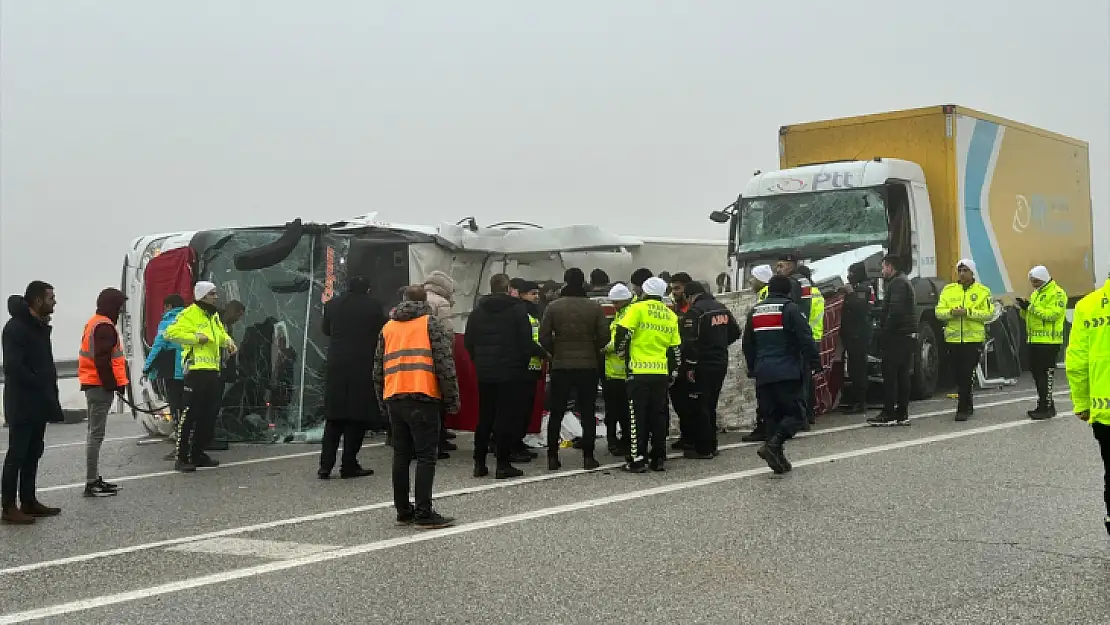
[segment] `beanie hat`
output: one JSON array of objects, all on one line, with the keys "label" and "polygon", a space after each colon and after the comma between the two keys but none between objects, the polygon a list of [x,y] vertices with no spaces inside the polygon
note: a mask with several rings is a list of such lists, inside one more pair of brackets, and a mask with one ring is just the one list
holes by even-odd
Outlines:
[{"label": "beanie hat", "polygon": [[666,293],[668,286],[666,282],[662,279],[657,277],[651,277],[644,281],[642,288],[645,295],[657,297],[663,297]]},{"label": "beanie hat", "polygon": [[610,290],[608,294],[608,299],[612,301],[627,301],[632,299],[632,294],[628,287],[622,284],[615,284]]},{"label": "beanie hat", "polygon": [[959,271],[959,267],[961,266],[965,267],[970,270],[973,275],[977,277],[977,269],[976,265],[974,261],[970,259],[961,259],[957,264],[956,270]]},{"label": "beanie hat", "polygon": [[194,300],[200,300],[217,290],[216,284],[208,281],[198,281],[194,287]]},{"label": "beanie hat", "polygon": [[774,276],[767,282],[768,292],[783,295],[790,295],[792,285],[789,278],[782,276]]},{"label": "beanie hat", "polygon": [[1032,268],[1029,273],[1029,278],[1034,278],[1043,282],[1047,282],[1051,280],[1051,277],[1046,267],[1042,265],[1039,265]]},{"label": "beanie hat", "polygon": [[769,265],[765,264],[763,265],[759,265],[752,269],[752,276],[763,284],[767,284],[774,275],[773,271]]}]

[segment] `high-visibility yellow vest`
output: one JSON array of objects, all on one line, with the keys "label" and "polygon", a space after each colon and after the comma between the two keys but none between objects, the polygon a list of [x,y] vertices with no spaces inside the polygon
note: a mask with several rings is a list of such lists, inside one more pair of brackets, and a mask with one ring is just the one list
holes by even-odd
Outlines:
[{"label": "high-visibility yellow vest", "polygon": [[[936,318],[945,323],[944,334],[947,343],[981,343],[985,341],[985,324],[993,316],[994,306],[990,289],[978,282],[974,282],[966,289],[956,281],[946,285],[942,291],[935,309]],[[967,313],[961,317],[953,317],[950,311],[962,307]]]},{"label": "high-visibility yellow vest", "polygon": [[1066,291],[1054,281],[1050,280],[1030,295],[1028,308],[1020,312],[1021,316],[1025,321],[1028,342],[1032,344],[1062,344],[1066,313],[1067,301]]},{"label": "high-visibility yellow vest", "polygon": [[641,300],[627,307],[628,311],[617,324],[631,332],[631,343],[629,349],[628,371],[630,375],[655,374],[666,375],[670,374],[667,354],[669,348],[681,346],[678,317],[666,304],[658,300]]},{"label": "high-visibility yellow vest", "polygon": [[1066,372],[1074,413],[1089,411],[1089,423],[1098,423],[1110,426],[1110,279],[1099,289],[1080,300],[1075,307],[1065,360]]}]

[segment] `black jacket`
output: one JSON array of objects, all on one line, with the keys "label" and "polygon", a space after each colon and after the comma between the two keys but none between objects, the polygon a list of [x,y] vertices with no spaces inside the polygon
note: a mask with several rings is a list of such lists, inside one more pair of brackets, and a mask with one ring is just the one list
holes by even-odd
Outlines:
[{"label": "black jacket", "polygon": [[749,376],[755,378],[757,386],[788,381],[801,381],[812,372],[820,370],[820,357],[809,325],[794,302],[778,294],[771,294],[768,298],[754,306],[748,314],[742,344]]},{"label": "black jacket", "polygon": [[372,380],[375,354],[381,331],[387,320],[383,303],[366,292],[348,292],[333,298],[324,307],[321,331],[330,338],[325,369],[324,407],[326,420],[350,420],[363,422],[374,428],[384,424],[374,394]]},{"label": "black jacket", "polygon": [[799,311],[808,324],[808,320],[811,312],[812,302],[812,298],[811,294],[812,286],[810,282],[805,276],[796,272],[788,277],[791,282],[791,287],[790,300],[794,302],[798,307]]},{"label": "black jacket", "polygon": [[686,368],[697,369],[713,369],[726,370],[728,365],[728,347],[741,338],[741,329],[730,311],[710,294],[700,293],[694,296],[693,302],[680,320],[680,330],[682,337],[682,345],[683,363]]},{"label": "black jacket", "polygon": [[531,326],[523,301],[506,294],[496,294],[484,298],[470,315],[466,327],[464,338],[464,346],[474,363],[479,383],[499,383],[532,380],[534,376],[528,371],[528,362],[532,356],[545,357],[546,353],[541,346],[533,341]]},{"label": "black jacket", "polygon": [[45,422],[57,423],[63,420],[51,341],[51,326],[32,315],[28,304],[22,296],[14,295],[8,299],[8,310],[11,317],[4,326],[2,333],[3,369],[5,374],[3,407],[5,420],[12,425],[22,425]]},{"label": "black jacket", "polygon": [[900,273],[887,280],[882,310],[882,337],[904,337],[913,335],[917,332],[916,309],[916,296],[912,285],[906,277]]},{"label": "black jacket", "polygon": [[873,302],[874,289],[869,280],[852,284],[852,290],[845,295],[842,311],[840,334],[845,343],[861,344],[865,346],[870,344],[872,336],[871,309]]}]

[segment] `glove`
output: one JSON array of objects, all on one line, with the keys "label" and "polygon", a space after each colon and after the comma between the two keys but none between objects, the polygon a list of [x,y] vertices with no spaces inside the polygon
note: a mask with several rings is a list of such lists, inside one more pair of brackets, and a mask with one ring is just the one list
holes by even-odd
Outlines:
[{"label": "glove", "polygon": [[237,346],[233,339],[229,337],[226,342],[226,346],[229,354],[233,354],[237,353]]},{"label": "glove", "polygon": [[1022,298],[1017,298],[1016,301],[1019,307],[1023,310],[1027,310],[1030,305],[1028,301]]}]

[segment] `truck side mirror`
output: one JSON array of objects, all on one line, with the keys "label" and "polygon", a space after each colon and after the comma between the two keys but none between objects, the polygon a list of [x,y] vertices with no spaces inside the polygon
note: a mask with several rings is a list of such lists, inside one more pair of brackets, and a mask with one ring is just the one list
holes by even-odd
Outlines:
[{"label": "truck side mirror", "polygon": [[731,219],[731,215],[725,211],[717,210],[709,213],[709,219],[714,222],[720,224],[724,224],[729,223]]}]

